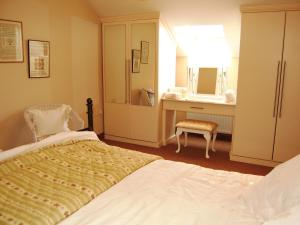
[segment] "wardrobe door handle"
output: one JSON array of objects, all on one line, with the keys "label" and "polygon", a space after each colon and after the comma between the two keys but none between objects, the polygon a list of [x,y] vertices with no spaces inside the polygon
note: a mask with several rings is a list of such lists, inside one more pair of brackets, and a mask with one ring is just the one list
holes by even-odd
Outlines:
[{"label": "wardrobe door handle", "polygon": [[127,89],[128,83],[128,60],[125,60],[125,102],[127,105],[128,101],[128,89],[127,91],[128,87]]},{"label": "wardrobe door handle", "polygon": [[286,67],[286,61],[284,61],[283,72],[282,80],[281,89],[281,90],[280,105],[279,103],[280,107],[279,112],[279,118],[281,118],[282,114],[282,107],[283,97],[284,85],[285,81]]},{"label": "wardrobe door handle", "polygon": [[132,62],[130,58],[128,61],[128,103],[131,104],[131,76],[132,66]]},{"label": "wardrobe door handle", "polygon": [[274,103],[273,113],[273,117],[276,117],[276,115],[277,101],[278,89],[279,73],[280,61],[278,61],[277,68],[276,84],[275,91],[274,101],[273,105]]},{"label": "wardrobe door handle", "polygon": [[201,107],[194,107],[192,106],[189,108],[194,109],[199,109],[202,110],[206,108]]},{"label": "wardrobe door handle", "polygon": [[125,96],[126,102],[124,103],[129,104],[131,103],[131,98],[130,94],[131,95],[130,91],[131,87],[129,86],[131,86],[130,82],[131,84],[130,77],[131,69],[130,65],[131,61],[130,60],[126,60],[125,63]]}]

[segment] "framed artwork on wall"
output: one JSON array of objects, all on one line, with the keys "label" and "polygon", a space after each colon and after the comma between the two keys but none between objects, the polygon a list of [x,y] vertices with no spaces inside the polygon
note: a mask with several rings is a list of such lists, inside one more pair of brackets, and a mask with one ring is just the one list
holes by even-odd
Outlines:
[{"label": "framed artwork on wall", "polygon": [[144,64],[148,64],[149,52],[149,42],[145,41],[141,41],[141,63]]},{"label": "framed artwork on wall", "polygon": [[32,40],[28,40],[28,52],[29,72],[29,78],[45,78],[50,77],[50,42],[48,41]]},{"label": "framed artwork on wall", "polygon": [[0,19],[0,63],[17,62],[22,62],[24,61],[23,50],[23,45],[22,26],[22,22],[17,21],[7,20]]},{"label": "framed artwork on wall", "polygon": [[140,71],[140,65],[141,51],[136,49],[133,49],[132,52],[132,73],[139,73]]}]

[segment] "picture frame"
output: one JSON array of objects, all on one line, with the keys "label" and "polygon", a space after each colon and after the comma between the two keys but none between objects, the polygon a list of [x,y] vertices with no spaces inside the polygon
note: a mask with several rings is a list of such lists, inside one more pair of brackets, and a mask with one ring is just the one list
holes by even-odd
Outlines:
[{"label": "picture frame", "polygon": [[145,41],[141,41],[141,63],[144,64],[148,64],[149,56],[149,42]]},{"label": "picture frame", "polygon": [[22,23],[21,21],[17,21],[0,19],[0,63],[20,63],[24,62],[23,43],[23,38]]},{"label": "picture frame", "polygon": [[28,52],[29,72],[29,78],[46,78],[50,77],[50,42],[48,41],[34,40],[28,40]]},{"label": "picture frame", "polygon": [[132,52],[132,73],[139,73],[140,71],[140,63],[141,55],[141,51],[137,49],[133,49]]}]

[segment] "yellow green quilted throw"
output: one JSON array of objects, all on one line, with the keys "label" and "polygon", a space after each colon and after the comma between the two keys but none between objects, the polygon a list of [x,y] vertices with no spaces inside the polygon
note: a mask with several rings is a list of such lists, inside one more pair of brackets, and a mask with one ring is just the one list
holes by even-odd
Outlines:
[{"label": "yellow green quilted throw", "polygon": [[24,154],[8,160],[1,162],[0,167],[0,224],[35,225],[41,225],[56,224],[67,217],[128,175],[143,166],[161,157],[106,145],[94,140],[85,140],[81,141],[75,141],[43,148],[29,153]]}]

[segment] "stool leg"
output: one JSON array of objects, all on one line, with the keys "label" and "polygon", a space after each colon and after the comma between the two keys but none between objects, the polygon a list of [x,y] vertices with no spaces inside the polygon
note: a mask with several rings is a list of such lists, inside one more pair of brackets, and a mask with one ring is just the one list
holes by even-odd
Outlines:
[{"label": "stool leg", "polygon": [[217,134],[217,133],[216,129],[213,134],[213,138],[212,147],[212,151],[216,152],[216,149],[214,147]]},{"label": "stool leg", "polygon": [[206,139],[206,156],[205,156],[208,160],[209,156],[208,153],[210,144],[211,136],[212,135],[208,132],[204,134],[204,138]]},{"label": "stool leg", "polygon": [[187,142],[188,134],[189,133],[185,132],[184,131],[185,139],[184,147],[187,147]]},{"label": "stool leg", "polygon": [[178,147],[176,151],[176,153],[179,153],[180,151],[180,139],[179,138],[183,131],[181,129],[177,129],[176,133],[177,143],[178,143]]}]

